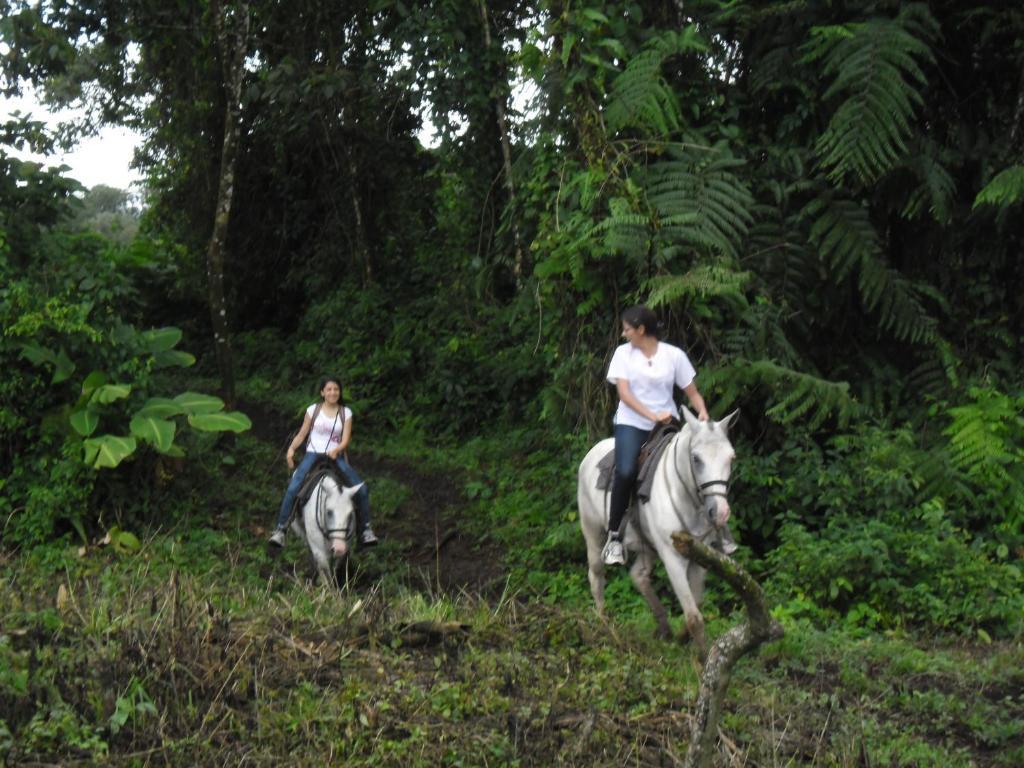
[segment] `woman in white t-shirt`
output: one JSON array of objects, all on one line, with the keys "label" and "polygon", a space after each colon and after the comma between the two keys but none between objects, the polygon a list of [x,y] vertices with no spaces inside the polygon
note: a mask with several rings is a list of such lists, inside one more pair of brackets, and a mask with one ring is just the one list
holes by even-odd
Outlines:
[{"label": "woman in white t-shirt", "polygon": [[[352,411],[343,403],[341,382],[336,378],[328,376],[320,381],[321,403],[311,405],[307,408],[303,424],[289,446],[286,457],[289,469],[294,470],[279,511],[276,528],[270,539],[271,544],[283,546],[287,526],[296,495],[310,469],[318,457],[325,455],[335,462],[346,486],[351,487],[361,484],[362,480],[346,460],[345,452],[350,441],[352,430]],[[360,543],[367,546],[376,544],[378,540],[370,525],[369,490],[364,483],[354,497],[357,513]],[[295,451],[305,439],[305,454],[297,469],[294,460]]]},{"label": "woman in white t-shirt", "polygon": [[614,419],[615,464],[609,509],[609,537],[602,554],[606,565],[625,564],[622,524],[637,475],[639,451],[655,426],[678,418],[679,412],[673,396],[674,386],[683,389],[700,420],[709,420],[706,405],[695,383],[696,371],[684,351],[678,347],[659,340],[659,322],[653,311],[642,305],[629,308],[622,315],[622,336],[628,342],[617,347],[610,364],[606,379],[617,388],[619,403]]}]

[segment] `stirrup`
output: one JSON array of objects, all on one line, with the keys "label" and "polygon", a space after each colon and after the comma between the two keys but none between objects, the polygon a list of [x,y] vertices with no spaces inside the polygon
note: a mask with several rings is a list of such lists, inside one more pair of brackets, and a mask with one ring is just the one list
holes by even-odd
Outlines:
[{"label": "stirrup", "polygon": [[623,543],[609,534],[609,537],[602,551],[602,559],[605,565],[625,565],[625,557]]}]

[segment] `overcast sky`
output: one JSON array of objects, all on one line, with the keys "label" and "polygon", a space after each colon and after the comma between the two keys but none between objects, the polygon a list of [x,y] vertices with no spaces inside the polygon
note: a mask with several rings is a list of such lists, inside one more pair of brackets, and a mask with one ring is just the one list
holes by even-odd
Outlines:
[{"label": "overcast sky", "polygon": [[[9,146],[4,146],[4,151],[23,160],[35,160],[50,166],[68,165],[71,169],[67,174],[89,188],[101,184],[127,190],[132,183],[139,180],[138,172],[128,168],[139,137],[126,129],[107,127],[98,136],[82,140],[72,152],[44,157],[21,151]],[[19,111],[54,127],[62,117],[66,119],[71,113],[52,114],[29,94],[19,99],[0,99],[0,120],[6,121],[14,111]]]}]

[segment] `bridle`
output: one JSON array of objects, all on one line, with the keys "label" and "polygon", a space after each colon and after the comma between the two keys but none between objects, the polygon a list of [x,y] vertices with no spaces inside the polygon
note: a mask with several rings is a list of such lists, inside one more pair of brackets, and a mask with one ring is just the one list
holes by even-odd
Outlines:
[{"label": "bridle", "polygon": [[[711,480],[698,485],[696,495],[691,491],[680,469],[677,455],[679,444],[678,437],[674,442],[674,451],[673,462],[678,476],[683,486],[687,491],[696,496],[696,500],[699,506],[703,508],[706,497],[711,496],[718,496],[728,499],[729,481],[721,479]],[[696,484],[697,474],[693,463],[692,440],[691,435],[691,442],[688,446],[688,459],[691,476]],[[708,517],[714,525],[714,513],[709,510]],[[725,490],[705,490],[716,486],[723,486]]]},{"label": "bridle", "polygon": [[349,530],[351,526],[351,515],[349,521],[349,525],[343,528],[332,528],[326,527],[326,508],[323,502],[323,492],[325,477],[320,480],[317,487],[317,491],[316,512],[315,519],[318,529],[325,539],[347,541]]}]

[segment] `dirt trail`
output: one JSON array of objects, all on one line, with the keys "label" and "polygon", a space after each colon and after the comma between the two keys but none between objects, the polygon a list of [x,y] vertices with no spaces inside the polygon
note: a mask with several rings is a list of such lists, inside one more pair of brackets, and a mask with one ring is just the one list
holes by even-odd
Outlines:
[{"label": "dirt trail", "polygon": [[[351,456],[353,466],[372,488],[375,479],[387,478],[406,487],[410,493],[397,512],[384,520],[376,518],[374,527],[388,544],[399,548],[402,560],[425,588],[489,595],[500,591],[505,581],[502,552],[492,542],[479,543],[460,529],[459,520],[466,507],[466,502],[458,485],[446,476],[426,475],[407,463],[360,452]],[[239,406],[253,421],[252,435],[279,448],[285,438],[295,427],[292,421],[256,403],[244,403]]]}]

